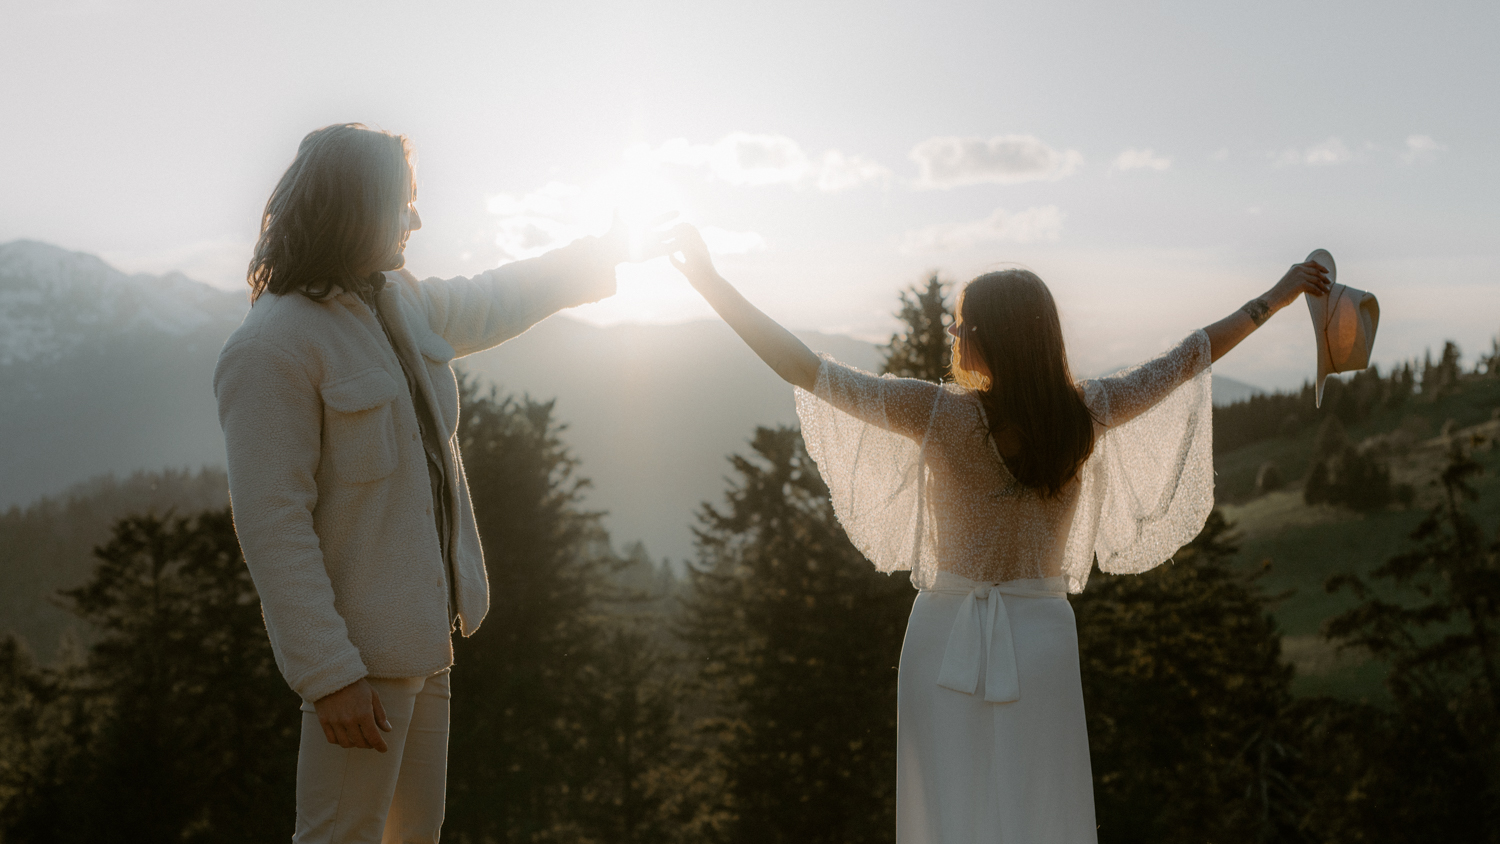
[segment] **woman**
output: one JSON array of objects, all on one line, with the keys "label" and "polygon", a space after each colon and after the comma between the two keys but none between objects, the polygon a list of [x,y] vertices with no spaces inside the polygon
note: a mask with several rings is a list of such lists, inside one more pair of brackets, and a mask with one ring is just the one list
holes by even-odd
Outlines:
[{"label": "woman", "polygon": [[679,225],[669,246],[675,266],[764,361],[794,387],[807,448],[829,486],[836,512],[851,540],[881,571],[908,569],[919,592],[910,617],[899,668],[897,840],[903,844],[974,842],[1091,842],[1097,840],[1074,616],[1065,596],[1082,590],[1095,558],[1106,573],[1140,572],[1159,564],[1198,533],[1212,507],[1210,366],[1300,293],[1325,294],[1326,270],[1311,262],[1293,266],[1270,291],[1151,361],[1112,376],[1075,383],[1069,371],[1057,311],[1045,283],[1027,270],[1009,270],[978,276],[962,290],[955,308],[952,384],[873,376],[819,356],[746,300],[717,273],[697,231]]},{"label": "woman", "polygon": [[613,295],[616,264],[627,259],[629,241],[619,224],[604,238],[587,237],[552,252],[465,278],[419,280],[403,269],[406,238],[421,225],[407,139],[354,124],[339,124],[309,132],[269,199],[249,276],[253,308],[220,353],[214,383],[225,440],[235,529],[259,595],[278,668],[303,701],[295,842],[437,841],[443,819],[452,631],[471,636],[489,609],[488,583],[458,446],[459,395],[451,360],[497,345],[558,310]]}]

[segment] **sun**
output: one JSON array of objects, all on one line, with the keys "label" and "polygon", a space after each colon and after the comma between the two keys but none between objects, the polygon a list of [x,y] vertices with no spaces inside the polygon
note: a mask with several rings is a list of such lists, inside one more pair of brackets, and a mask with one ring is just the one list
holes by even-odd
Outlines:
[{"label": "sun", "polygon": [[651,226],[660,224],[664,218],[689,216],[686,198],[674,182],[663,174],[658,164],[638,159],[627,159],[617,168],[604,176],[593,191],[596,202],[607,209],[610,219],[617,213],[631,230],[634,243]]},{"label": "sun", "polygon": [[[667,217],[679,220],[692,218],[692,210],[682,190],[656,162],[628,157],[619,166],[605,174],[578,197],[580,218],[587,221],[588,230],[595,233],[605,231],[617,213],[631,231],[633,243],[639,243],[644,233]],[[571,316],[597,324],[638,323],[668,323],[711,316],[711,311],[663,257],[643,262],[622,264],[617,270],[618,292],[614,297],[570,311]]]}]

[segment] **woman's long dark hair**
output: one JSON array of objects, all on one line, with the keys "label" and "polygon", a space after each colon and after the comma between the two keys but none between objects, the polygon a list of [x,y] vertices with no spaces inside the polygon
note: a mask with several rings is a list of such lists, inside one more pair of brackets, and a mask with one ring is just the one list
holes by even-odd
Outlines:
[{"label": "woman's long dark hair", "polygon": [[956,383],[976,391],[985,409],[991,433],[1012,432],[1019,438],[1021,449],[1015,456],[1005,458],[1006,466],[1019,482],[1049,497],[1055,496],[1073,479],[1094,448],[1093,418],[1075,385],[1068,363],[1057,309],[1050,291],[1037,275],[1021,268],[978,275],[961,291],[955,309],[959,331],[950,369]]},{"label": "woman's long dark hair", "polygon": [[400,214],[415,197],[415,182],[410,159],[411,149],[405,136],[372,130],[357,122],[320,127],[303,138],[296,157],[274,189],[263,212],[260,235],[248,273],[252,302],[266,292],[281,295],[297,291],[315,300],[323,300],[337,288],[353,290],[369,273],[402,268],[407,231],[401,224]]}]

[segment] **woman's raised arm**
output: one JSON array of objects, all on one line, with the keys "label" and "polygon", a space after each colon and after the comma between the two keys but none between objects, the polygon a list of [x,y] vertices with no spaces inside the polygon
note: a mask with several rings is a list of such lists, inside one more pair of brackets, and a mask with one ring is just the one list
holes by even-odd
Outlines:
[{"label": "woman's raised arm", "polygon": [[1204,328],[1210,340],[1212,362],[1216,362],[1274,314],[1304,293],[1321,296],[1327,293],[1331,285],[1327,277],[1327,269],[1310,260],[1303,263],[1292,265],[1284,276],[1264,295],[1252,300],[1228,316]]},{"label": "woman's raised arm", "polygon": [[809,392],[815,388],[821,360],[799,339],[748,301],[727,281],[718,274],[700,234],[692,225],[682,224],[675,227],[667,246],[672,263],[725,321],[760,358],[784,380]]}]

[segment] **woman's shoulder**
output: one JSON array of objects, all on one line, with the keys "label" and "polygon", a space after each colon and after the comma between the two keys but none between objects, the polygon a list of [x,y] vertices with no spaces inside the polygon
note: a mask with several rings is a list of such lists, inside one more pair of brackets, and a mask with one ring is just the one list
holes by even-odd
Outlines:
[{"label": "woman's shoulder", "polygon": [[936,385],[943,393],[945,399],[950,399],[955,402],[967,405],[979,406],[981,402],[979,393],[973,389],[965,387],[953,382],[942,382]]}]

